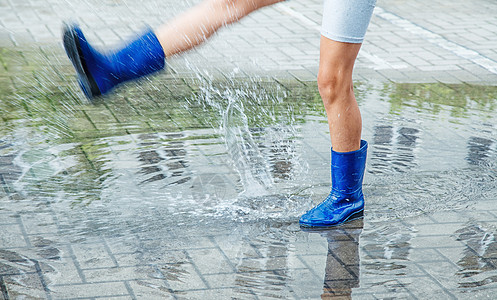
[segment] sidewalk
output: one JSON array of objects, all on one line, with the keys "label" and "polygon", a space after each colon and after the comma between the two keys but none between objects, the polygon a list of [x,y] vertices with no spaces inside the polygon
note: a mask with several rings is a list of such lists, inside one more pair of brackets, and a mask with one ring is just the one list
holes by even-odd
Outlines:
[{"label": "sidewalk", "polygon": [[154,27],[186,8],[187,2],[164,0],[85,0],[0,0],[0,300],[21,299],[366,299],[458,299],[493,298],[497,289],[497,204],[496,174],[497,148],[497,4],[493,1],[379,1],[355,69],[355,91],[363,116],[363,138],[369,142],[367,170],[364,185],[366,204],[365,219],[320,232],[302,231],[297,223],[298,217],[329,193],[329,131],[316,84],[321,0],[290,1],[263,10],[222,31],[200,49],[169,61],[169,70],[154,77],[120,87],[113,96],[89,105],[80,91],[60,40],[61,21],[76,18],[90,38],[106,46],[121,42],[148,23]]},{"label": "sidewalk", "polygon": [[[460,82],[494,84],[497,80],[496,20],[495,15],[497,4],[488,0],[466,1],[420,1],[409,3],[387,0],[379,0],[364,45],[358,60],[355,75],[358,80],[372,78],[402,82],[437,82],[456,83]],[[199,68],[211,68],[215,65],[224,72],[238,67],[245,72],[267,74],[304,80],[315,80],[319,50],[319,27],[321,16],[321,0],[292,1],[264,9],[244,19],[240,23],[223,30],[208,43],[197,51],[171,61],[171,69],[178,73],[191,73],[185,61]],[[157,26],[186,8],[187,4],[174,1],[97,1],[3,0],[0,9],[0,46],[22,50],[52,44],[60,44],[60,29],[62,20],[79,20],[90,38],[105,45],[114,45],[136,32],[146,24]]]}]

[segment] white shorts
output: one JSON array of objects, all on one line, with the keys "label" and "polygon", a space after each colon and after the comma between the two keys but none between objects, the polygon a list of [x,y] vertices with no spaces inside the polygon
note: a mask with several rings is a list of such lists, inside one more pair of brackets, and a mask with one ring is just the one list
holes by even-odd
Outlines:
[{"label": "white shorts", "polygon": [[324,0],[323,16],[321,34],[325,37],[335,41],[349,43],[362,43],[374,9],[377,0]]}]

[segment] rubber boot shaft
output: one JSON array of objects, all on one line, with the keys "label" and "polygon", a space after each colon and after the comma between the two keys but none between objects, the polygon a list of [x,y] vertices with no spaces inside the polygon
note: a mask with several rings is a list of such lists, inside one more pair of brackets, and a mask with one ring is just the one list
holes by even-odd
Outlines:
[{"label": "rubber boot shaft", "polygon": [[368,145],[366,141],[362,140],[360,149],[352,152],[335,152],[332,148],[331,163],[331,169],[332,187],[329,195],[325,200],[304,214],[300,219],[301,226],[306,227],[323,227],[339,225],[343,223],[363,216],[364,204],[364,197],[362,191],[362,185],[366,162],[367,150]]}]

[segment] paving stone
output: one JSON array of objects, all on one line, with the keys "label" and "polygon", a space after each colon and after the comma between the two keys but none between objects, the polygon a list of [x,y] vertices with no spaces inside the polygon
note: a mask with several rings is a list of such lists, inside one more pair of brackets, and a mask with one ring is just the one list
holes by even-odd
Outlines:
[{"label": "paving stone", "polygon": [[219,273],[233,272],[234,270],[232,264],[220,253],[218,249],[214,248],[215,249],[190,250],[189,249],[188,253],[195,265],[197,267],[201,274],[206,275],[206,274]]},{"label": "paving stone", "polygon": [[89,284],[67,285],[59,285],[51,287],[51,295],[53,299],[85,298],[102,297],[111,297],[118,296],[129,295],[127,290],[125,286],[122,282],[111,282],[107,283],[93,283]]},{"label": "paving stone", "polygon": [[94,268],[109,267],[114,267],[117,265],[113,261],[106,248],[104,244],[97,243],[99,244],[87,244],[75,245],[73,248],[74,253],[80,265],[84,269]]},{"label": "paving stone", "polygon": [[3,229],[1,234],[0,232],[0,238],[2,246],[3,247],[8,248],[12,248],[23,247],[27,246],[26,242],[23,237],[22,231],[19,225],[18,224],[12,225],[7,225],[2,226]]},{"label": "paving stone", "polygon": [[137,268],[133,266],[134,267],[125,267],[103,268],[88,270],[84,270],[83,273],[85,277],[88,282],[94,282],[117,281],[121,281],[142,280],[147,279],[145,274],[147,273],[144,269],[153,267],[149,266],[145,266],[139,267],[140,272],[144,273],[142,275],[136,272]]},{"label": "paving stone", "polygon": [[73,260],[70,258],[62,258],[62,259],[55,261],[50,262],[50,266],[55,270],[52,272],[46,272],[45,277],[51,282],[55,282],[59,284],[64,284],[68,285],[73,284],[79,284],[84,282],[80,276],[80,272],[75,265]]},{"label": "paving stone", "polygon": [[164,280],[145,279],[147,280],[136,280],[128,282],[129,285],[135,297],[139,299],[141,298],[154,299],[178,299],[178,294],[173,293],[168,286]]}]

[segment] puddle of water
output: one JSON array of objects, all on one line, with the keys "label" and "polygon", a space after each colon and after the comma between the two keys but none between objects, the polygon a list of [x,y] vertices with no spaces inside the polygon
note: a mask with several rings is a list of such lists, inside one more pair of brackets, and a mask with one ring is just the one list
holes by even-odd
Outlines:
[{"label": "puddle of water", "polygon": [[[318,151],[321,168],[327,170],[328,152],[320,150],[327,141],[322,110],[301,112],[298,116],[287,116],[287,108],[295,112],[300,101],[315,101],[315,97],[299,100],[278,97],[280,86],[273,95],[266,89],[250,93],[259,82],[251,82],[241,87],[213,86],[211,82],[201,80],[199,95],[182,101],[199,101],[197,107],[203,108],[174,120],[181,123],[211,124],[198,129],[184,130],[179,125],[175,131],[146,133],[147,128],[140,128],[141,133],[107,137],[106,128],[96,131],[104,137],[81,139],[75,138],[46,139],[36,120],[34,126],[19,126],[6,136],[4,143],[5,160],[11,163],[13,178],[7,177],[5,186],[21,194],[41,197],[62,207],[79,205],[105,207],[123,215],[134,215],[131,208],[152,207],[173,215],[189,215],[207,222],[213,217],[247,221],[272,218],[287,220],[297,218],[311,202],[327,193],[329,179],[326,170],[316,178],[311,169],[317,156],[308,150]],[[495,174],[495,140],[491,137],[494,133],[491,101],[486,98],[475,104],[467,95],[459,95],[459,86],[439,87],[445,95],[453,90],[454,107],[438,103],[419,104],[419,97],[439,91],[432,85],[370,86],[357,96],[365,114],[365,138],[371,142],[365,186],[371,220],[386,220],[446,209],[461,208],[476,204],[479,199],[492,197]],[[116,120],[105,123],[106,127],[121,127],[126,112],[112,109],[117,102],[73,112],[73,120],[65,126],[76,127],[90,119],[97,124],[101,113],[112,116]],[[476,122],[482,122],[478,137],[472,129]],[[390,111],[404,107],[402,118]],[[315,136],[307,136],[316,128],[321,128]],[[452,115],[453,110],[467,111],[460,115]],[[134,118],[140,119],[147,114],[146,110]],[[444,105],[434,113],[433,105]],[[188,224],[187,220],[176,220],[181,224]],[[185,106],[179,99],[176,106]],[[202,111],[206,111],[207,119],[203,118]],[[130,211],[120,211],[123,206]]]},{"label": "puddle of water", "polygon": [[[113,98],[92,106],[83,104],[75,86],[49,82],[52,72],[45,70],[38,76],[43,84],[35,88],[12,88],[16,93],[1,92],[8,100],[0,103],[2,118],[0,149],[0,219],[14,229],[1,239],[8,246],[0,252],[0,289],[13,285],[20,294],[43,297],[65,284],[63,265],[76,256],[86,277],[109,261],[106,250],[116,253],[114,266],[132,266],[141,287],[152,293],[174,291],[186,297],[196,296],[186,285],[196,284],[198,289],[214,290],[224,284],[236,295],[242,297],[365,297],[369,294],[416,298],[436,291],[450,295],[469,292],[486,295],[479,287],[495,287],[495,228],[471,218],[460,217],[448,235],[449,250],[432,248],[422,243],[431,233],[423,231],[423,218],[431,214],[430,223],[447,212],[472,210],[496,197],[496,88],[464,85],[427,84],[359,83],[356,87],[358,100],[363,114],[364,138],[371,142],[364,188],[367,199],[366,218],[340,228],[310,233],[301,231],[296,222],[302,213],[329,192],[329,144],[326,120],[316,88],[258,78],[234,81],[235,74],[217,82],[204,73],[193,79],[167,78],[120,90]],[[425,262],[427,254],[452,263],[440,272],[438,263]],[[48,220],[29,227],[28,216]],[[26,224],[25,234],[9,224]],[[214,260],[210,265],[204,257]]]}]

